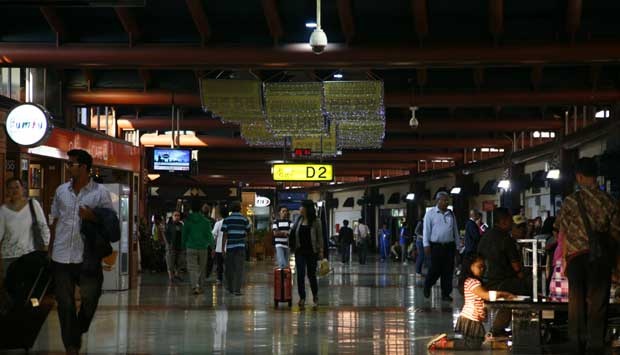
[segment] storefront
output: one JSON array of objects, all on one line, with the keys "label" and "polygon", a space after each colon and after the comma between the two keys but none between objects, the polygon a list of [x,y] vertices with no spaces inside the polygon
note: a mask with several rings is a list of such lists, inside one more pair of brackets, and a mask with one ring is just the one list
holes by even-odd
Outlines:
[{"label": "storefront", "polygon": [[[84,130],[70,130],[58,128],[45,129],[49,131],[39,142],[33,143],[9,131],[7,143],[6,163],[4,173],[5,177],[17,176],[21,178],[27,188],[29,196],[38,200],[48,216],[57,187],[68,180],[66,169],[67,152],[72,149],[83,149],[89,152],[93,158],[92,174],[94,179],[103,184],[109,189],[121,223],[121,241],[113,245],[115,252],[111,258],[104,260],[104,270],[115,274],[114,284],[107,285],[109,277],[104,280],[104,289],[125,289],[131,285],[137,273],[137,223],[140,206],[140,173],[141,159],[140,148],[123,141],[109,138]],[[11,126],[7,120],[7,132]]]}]

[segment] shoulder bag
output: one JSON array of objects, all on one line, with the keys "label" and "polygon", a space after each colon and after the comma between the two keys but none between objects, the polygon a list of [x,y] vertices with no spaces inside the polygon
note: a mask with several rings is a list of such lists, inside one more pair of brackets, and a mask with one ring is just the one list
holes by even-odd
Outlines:
[{"label": "shoulder bag", "polygon": [[589,251],[589,262],[601,261],[607,264],[611,262],[611,252],[609,242],[611,237],[606,233],[593,230],[586,212],[585,205],[581,197],[581,193],[577,193],[576,198],[579,208],[581,217],[584,224],[585,230],[588,237]]},{"label": "shoulder bag", "polygon": [[34,203],[32,199],[29,199],[29,207],[32,219],[32,223],[31,227],[33,236],[33,242],[35,250],[40,251],[45,251],[45,245],[42,234],[41,227],[38,222],[36,214],[34,208]]}]

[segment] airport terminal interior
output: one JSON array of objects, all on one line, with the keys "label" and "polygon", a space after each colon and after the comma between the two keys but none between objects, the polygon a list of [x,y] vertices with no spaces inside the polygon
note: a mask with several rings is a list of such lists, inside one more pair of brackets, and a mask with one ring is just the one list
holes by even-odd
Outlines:
[{"label": "airport terminal interior", "polygon": [[[0,193],[5,203],[0,209],[0,353],[66,354],[524,354],[611,353],[620,347],[620,269],[613,246],[620,237],[620,37],[618,0],[537,0],[0,0]],[[100,275],[102,293],[89,327],[85,309],[92,309],[92,275]],[[40,264],[21,262],[34,254]],[[35,272],[23,272],[14,265],[27,265]],[[115,212],[104,218],[98,207]],[[68,305],[84,306],[78,315]],[[85,276],[89,264],[97,273]]]}]

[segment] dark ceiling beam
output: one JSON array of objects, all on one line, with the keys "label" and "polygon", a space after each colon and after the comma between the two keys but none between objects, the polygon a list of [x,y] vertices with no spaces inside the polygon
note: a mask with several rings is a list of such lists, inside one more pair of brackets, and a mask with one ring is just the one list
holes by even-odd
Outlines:
[{"label": "dark ceiling beam", "polygon": [[489,30],[496,46],[503,32],[504,7],[503,0],[489,0],[489,9],[488,7],[489,15]]},{"label": "dark ceiling beam", "polygon": [[540,44],[493,46],[458,43],[460,44],[421,48],[398,46],[372,47],[350,47],[334,44],[320,56],[315,55],[306,43],[276,47],[210,47],[153,45],[130,48],[105,45],[64,45],[58,48],[54,45],[15,43],[0,45],[0,53],[15,66],[77,67],[154,68],[194,68],[198,67],[291,69],[296,68],[332,69],[337,68],[375,68],[460,67],[510,65],[585,63],[620,63],[620,46],[617,41],[592,42],[569,44],[554,42]]},{"label": "dark ceiling beam", "polygon": [[506,138],[395,138],[391,139],[386,139],[383,144],[383,149],[436,149],[441,148],[445,149],[450,148],[468,148],[491,147],[507,147],[512,144],[510,140]]},{"label": "dark ceiling beam", "polygon": [[142,31],[138,25],[137,21],[130,8],[124,7],[115,7],[114,9],[116,13],[118,18],[128,35],[129,43],[129,47],[133,47],[136,42],[140,41],[142,35]]},{"label": "dark ceiling beam", "polygon": [[277,45],[280,39],[283,37],[284,33],[282,22],[280,16],[277,5],[277,0],[262,0],[262,4],[265,18],[272,38],[273,37],[274,45]]},{"label": "dark ceiling beam", "polygon": [[593,64],[590,69],[589,81],[592,89],[595,90],[598,88],[599,79],[600,79],[601,70],[601,66],[598,64]]},{"label": "dark ceiling beam", "polygon": [[[264,161],[259,161],[255,160],[251,161],[245,161],[241,166],[238,161],[236,162],[229,162],[224,155],[219,159],[202,159],[202,154],[199,154],[201,163],[205,165],[207,171],[244,171],[248,172],[265,171],[269,173],[272,165]],[[340,161],[323,161],[323,163],[332,164],[334,167],[343,171],[348,170],[358,170],[385,169],[399,169],[404,170],[417,168],[417,162],[394,162],[376,161],[362,162]]]},{"label": "dark ceiling beam", "polygon": [[[417,160],[454,160],[459,161],[463,159],[463,152],[449,152],[431,151],[427,152],[413,151],[415,152],[400,151],[396,154],[392,154],[388,151],[358,151],[360,150],[351,151],[345,150],[341,156],[335,157],[324,157],[323,161],[356,161],[360,162],[375,161],[380,161],[409,162]],[[236,161],[259,160],[265,161],[282,160],[282,148],[273,149],[255,148],[251,150],[245,149],[228,149],[208,148],[199,152],[200,159],[214,160],[221,159],[225,156],[227,160]],[[290,158],[288,152],[286,158]]]},{"label": "dark ceiling beam", "polygon": [[65,38],[66,32],[66,28],[63,21],[60,17],[56,10],[56,8],[47,6],[42,6],[44,7],[40,7],[40,11],[46,20],[51,29],[55,32],[56,36],[56,47],[59,47]]},{"label": "dark ceiling beam", "polygon": [[566,30],[570,38],[571,42],[574,42],[575,36],[579,29],[581,24],[582,12],[582,0],[567,0],[566,17]]},{"label": "dark ceiling beam", "polygon": [[429,33],[428,17],[427,4],[427,0],[412,0],[411,3],[414,22],[415,30],[417,37],[421,45],[428,35]]},{"label": "dark ceiling beam", "polygon": [[[529,91],[502,91],[467,93],[445,93],[414,95],[407,91],[395,92],[385,92],[385,107],[400,107],[405,108],[412,105],[420,107],[475,107],[498,106],[531,106],[552,105],[569,105],[593,103],[611,103],[620,101],[620,90],[605,90],[593,91],[590,89],[572,90],[542,91],[535,92]],[[198,93],[175,93],[168,91],[152,91],[146,92],[123,89],[108,89],[89,92],[82,90],[68,90],[66,98],[72,104],[99,105],[167,106],[172,104],[189,107],[201,107],[201,101]]]},{"label": "dark ceiling beam", "polygon": [[352,12],[352,5],[351,0],[338,0],[337,3],[338,12],[342,31],[345,37],[347,44],[351,43],[355,35],[355,24]]},{"label": "dark ceiling beam", "polygon": [[201,38],[201,45],[205,46],[211,36],[211,32],[209,23],[204,6],[203,0],[186,0],[186,6],[187,6],[196,28]]},{"label": "dark ceiling beam", "polygon": [[[463,132],[508,132],[538,130],[558,130],[562,128],[562,120],[548,120],[532,118],[506,118],[488,119],[457,117],[449,118],[429,118],[419,117],[421,124],[417,129],[413,130],[408,123],[409,117],[388,117],[386,121],[386,133],[430,133],[445,132],[447,127],[454,131]],[[170,118],[165,116],[148,116],[136,118],[135,116],[120,116],[117,120],[117,128],[128,130],[136,129],[143,130],[167,130],[170,126]],[[207,131],[222,130],[239,131],[239,125],[222,123],[219,119],[215,119],[205,116],[186,116],[181,123],[181,129],[200,131]]]}]

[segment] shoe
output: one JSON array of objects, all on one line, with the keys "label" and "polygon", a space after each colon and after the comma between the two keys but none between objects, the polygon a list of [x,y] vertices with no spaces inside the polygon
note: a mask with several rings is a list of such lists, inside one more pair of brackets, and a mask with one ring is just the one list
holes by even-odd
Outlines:
[{"label": "shoe", "polygon": [[451,302],[453,301],[453,298],[451,296],[447,295],[441,297],[442,301]]},{"label": "shoe", "polygon": [[235,294],[233,295],[237,296],[241,296],[243,294],[239,291],[237,291],[233,293]]},{"label": "shoe", "polygon": [[431,294],[431,289],[429,288],[424,287],[424,296],[425,298],[429,298]]},{"label": "shoe", "polygon": [[440,349],[445,348],[445,346],[447,342],[447,334],[443,333],[432,338],[427,344],[427,349],[430,350]]},{"label": "shoe", "polygon": [[299,308],[301,309],[305,308],[305,299],[300,299],[298,303]]},{"label": "shoe", "polygon": [[406,261],[401,264],[404,266],[408,265],[408,264]]},{"label": "shoe", "polygon": [[222,284],[222,280],[217,280],[216,283],[217,286],[221,286]]},{"label": "shoe", "polygon": [[318,307],[318,298],[319,297],[315,296],[313,298],[313,307],[316,307],[314,308]]}]

